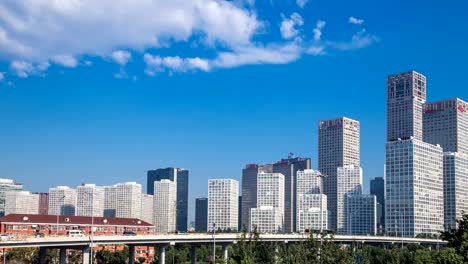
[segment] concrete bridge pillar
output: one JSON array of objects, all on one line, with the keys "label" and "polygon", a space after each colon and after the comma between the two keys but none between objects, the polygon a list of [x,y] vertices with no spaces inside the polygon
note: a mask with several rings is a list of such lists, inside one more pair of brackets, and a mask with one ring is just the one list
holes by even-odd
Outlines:
[{"label": "concrete bridge pillar", "polygon": [[46,264],[46,258],[47,248],[45,247],[40,247],[39,250],[39,264]]},{"label": "concrete bridge pillar", "polygon": [[128,264],[135,264],[135,247],[134,245],[130,245],[128,246],[129,252],[129,259]]},{"label": "concrete bridge pillar", "polygon": [[191,264],[196,264],[197,262],[197,246],[196,244],[192,244],[191,247]]},{"label": "concrete bridge pillar", "polygon": [[67,262],[67,249],[65,248],[60,248],[59,251],[59,263],[62,264],[66,264]]},{"label": "concrete bridge pillar", "polygon": [[166,252],[167,245],[162,245],[158,246],[159,248],[159,264],[165,264],[165,260]]},{"label": "concrete bridge pillar", "polygon": [[85,247],[87,248],[83,248],[82,253],[83,253],[82,256],[82,264],[90,264],[90,251],[91,251],[89,247]]},{"label": "concrete bridge pillar", "polygon": [[228,261],[228,244],[223,244],[222,248],[223,250],[223,257],[224,263],[227,263]]}]

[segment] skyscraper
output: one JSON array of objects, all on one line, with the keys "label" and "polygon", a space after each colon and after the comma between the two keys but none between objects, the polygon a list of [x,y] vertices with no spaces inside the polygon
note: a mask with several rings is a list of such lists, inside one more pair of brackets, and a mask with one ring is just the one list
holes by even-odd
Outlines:
[{"label": "skyscraper", "polygon": [[347,204],[347,197],[350,195],[358,195],[362,194],[362,171],[361,167],[353,165],[346,165],[348,166],[339,167],[337,170],[337,234],[347,234],[348,215]]},{"label": "skyscraper", "polygon": [[188,194],[189,190],[188,186],[189,182],[189,171],[184,169],[178,168],[166,168],[162,169],[151,170],[147,172],[147,193],[153,195],[154,193],[154,182],[159,181],[163,179],[167,179],[173,181],[177,183],[177,223],[176,227],[178,231],[187,231],[188,217]]},{"label": "skyscraper", "polygon": [[280,173],[284,175],[284,184],[285,188],[284,193],[284,202],[285,200],[284,209],[284,232],[289,233],[294,232],[296,229],[295,225],[296,221],[296,194],[297,192],[296,187],[296,183],[297,171],[302,170],[306,170],[311,169],[311,162],[310,158],[302,158],[298,157],[294,158],[292,153],[288,159],[283,159],[273,164],[273,173]]},{"label": "skyscraper", "polygon": [[428,103],[424,105],[423,126],[423,134],[424,142],[434,144],[438,144],[442,147],[444,152],[456,152],[468,154],[468,104],[460,99],[457,98],[453,99]]},{"label": "skyscraper", "polygon": [[208,222],[208,198],[197,198],[196,200],[195,215],[195,230],[198,232],[207,232]]},{"label": "skyscraper", "polygon": [[238,222],[238,209],[239,187],[239,182],[232,179],[210,179],[208,182],[208,231],[212,231],[213,229],[220,230],[237,230]]},{"label": "skyscraper", "polygon": [[327,198],[322,192],[323,191],[321,173],[314,170],[297,171],[297,192],[296,215],[297,222],[296,224],[298,232],[303,232],[307,229],[318,230],[324,230],[328,229],[328,221]]},{"label": "skyscraper", "polygon": [[134,182],[128,182],[124,183],[119,183],[115,185],[117,192],[117,198],[116,217],[121,218],[140,218],[141,216],[142,188],[141,184]]},{"label": "skyscraper", "polygon": [[76,190],[72,189],[67,186],[58,186],[53,188],[49,188],[49,215],[61,215],[74,216],[76,211],[76,203],[77,201]]},{"label": "skyscraper", "polygon": [[250,230],[252,231],[256,227],[259,233],[282,233],[284,229],[284,207],[285,203],[284,199],[285,195],[284,191],[285,189],[285,177],[280,173],[259,173],[257,177],[257,208],[251,208],[251,220]]},{"label": "skyscraper", "polygon": [[[112,186],[104,186],[104,214],[103,212],[104,217],[116,217],[117,213],[116,214],[117,208],[117,189],[115,185],[110,185]],[[148,222],[151,223],[153,222]]]},{"label": "skyscraper", "polygon": [[388,142],[386,147],[386,233],[389,235],[409,237],[413,237],[419,234],[438,234],[443,230],[444,218],[443,175],[442,148],[416,139],[411,139]]},{"label": "skyscraper", "polygon": [[20,191],[23,189],[23,185],[19,183],[14,182],[12,179],[4,179],[0,178],[0,216],[4,216],[5,214],[5,206],[6,192],[13,191]]},{"label": "skyscraper", "polygon": [[457,224],[456,220],[459,220],[462,216],[462,212],[468,213],[468,155],[463,153],[445,152],[444,155],[444,163],[443,167],[444,173],[444,222],[445,230],[451,230],[457,228]]},{"label": "skyscraper", "polygon": [[102,217],[104,212],[104,188],[97,186],[94,184],[83,184],[77,187],[77,198],[76,215],[79,216],[89,216],[89,217],[93,216]]},{"label": "skyscraper", "polygon": [[423,105],[426,101],[426,77],[423,75],[414,71],[407,72],[388,76],[387,81],[387,142],[395,141],[399,139],[408,139],[412,137],[417,140],[423,140],[422,121]]},{"label": "skyscraper", "polygon": [[167,233],[172,233],[176,231],[176,217],[177,195],[177,186],[176,182],[166,179],[162,179],[162,180],[154,182],[154,214],[153,219],[156,233],[166,234]]},{"label": "skyscraper", "polygon": [[344,234],[353,235],[376,235],[377,231],[377,224],[376,226],[377,218],[376,212],[377,210],[377,201],[375,195],[354,194],[350,194],[346,196],[345,220],[346,226]]},{"label": "skyscraper", "polygon": [[377,177],[370,180],[370,194],[372,194],[376,196],[377,202],[377,227],[380,233],[384,230],[385,226],[385,181],[383,177]]},{"label": "skyscraper", "polygon": [[5,215],[14,214],[38,214],[39,208],[39,194],[33,194],[27,191],[6,191],[6,196]]},{"label": "skyscraper", "polygon": [[49,198],[49,194],[47,193],[33,193],[38,195],[39,203],[38,214],[42,215],[46,215],[48,214]]},{"label": "skyscraper", "polygon": [[154,212],[153,214],[154,206],[154,199],[153,195],[146,194],[142,193],[144,194],[141,194],[141,217],[139,218],[148,223],[154,223],[153,218]]},{"label": "skyscraper", "polygon": [[360,166],[360,122],[344,117],[319,122],[318,159],[318,170],[325,175],[323,190],[327,196],[329,215],[328,223],[330,228],[336,230],[337,224],[337,168],[350,165]]},{"label": "skyscraper", "polygon": [[250,225],[250,210],[257,207],[257,175],[260,173],[273,173],[273,165],[267,165],[249,164],[242,170],[242,195],[241,228],[245,228],[248,229]]}]

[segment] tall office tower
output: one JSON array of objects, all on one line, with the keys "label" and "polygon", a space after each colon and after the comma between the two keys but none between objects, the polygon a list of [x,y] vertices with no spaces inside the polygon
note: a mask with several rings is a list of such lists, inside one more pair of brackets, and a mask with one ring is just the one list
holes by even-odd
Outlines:
[{"label": "tall office tower", "polygon": [[117,192],[117,198],[116,217],[121,218],[141,218],[141,206],[142,188],[141,184],[134,182],[127,182],[125,183],[119,183],[115,185]]},{"label": "tall office tower", "polygon": [[[116,217],[117,213],[116,214],[117,208],[117,190],[116,185],[112,185],[110,186],[104,186],[104,209],[103,216],[106,217]],[[148,222],[151,223],[153,222]]]},{"label": "tall office tower", "polygon": [[399,139],[408,139],[412,137],[417,140],[423,140],[422,121],[423,105],[426,101],[426,77],[423,75],[414,71],[407,72],[388,76],[387,81],[387,142],[395,141]]},{"label": "tall office tower", "polygon": [[329,216],[328,224],[330,228],[336,230],[337,224],[337,168],[350,165],[360,166],[360,122],[344,117],[340,118],[320,121],[319,125],[318,158],[318,170],[327,177],[324,178],[324,192],[327,196]]},{"label": "tall office tower", "polygon": [[248,164],[242,171],[242,197],[241,225],[241,229],[248,229],[250,225],[250,210],[257,207],[257,175],[260,173],[273,173],[273,165],[268,165]]},{"label": "tall office tower", "polygon": [[188,219],[188,194],[189,190],[188,186],[189,182],[189,171],[184,169],[178,168],[167,168],[161,169],[151,170],[147,172],[147,193],[152,195],[154,194],[153,187],[155,181],[159,181],[163,179],[167,179],[173,181],[177,183],[177,223],[176,225],[177,231],[187,231]]},{"label": "tall office tower", "polygon": [[139,217],[139,218],[148,223],[153,223],[153,219],[154,213],[153,211],[154,207],[154,199],[153,195],[146,194],[142,193],[144,194],[141,194],[141,217]]},{"label": "tall office tower", "polygon": [[90,217],[93,216],[98,217],[102,217],[104,212],[104,188],[97,186],[94,184],[83,184],[78,186],[76,190],[77,194],[77,199],[76,216],[86,216]]},{"label": "tall office tower", "polygon": [[48,214],[49,198],[49,194],[47,193],[33,193],[38,195],[39,202],[38,209],[38,214],[41,215],[46,215]]},{"label": "tall office tower", "polygon": [[207,232],[208,222],[208,198],[197,198],[195,202],[196,203],[195,214],[195,228],[196,232]]},{"label": "tall office tower", "polygon": [[370,180],[370,194],[375,195],[377,200],[377,228],[379,233],[383,233],[385,226],[385,181],[383,177],[376,177],[376,178]]},{"label": "tall office tower", "polygon": [[458,152],[468,154],[468,104],[460,99],[457,98],[453,99],[424,104],[423,125],[423,137],[425,143],[438,144],[442,147],[444,152]]},{"label": "tall office tower", "polygon": [[257,177],[257,208],[251,208],[250,230],[253,231],[256,227],[258,232],[263,233],[282,233],[284,230],[284,226],[285,192],[284,194],[285,186],[285,178],[283,174],[279,173],[259,173]]},{"label": "tall office tower", "polygon": [[324,230],[328,229],[328,220],[327,199],[326,195],[323,194],[321,173],[314,170],[297,171],[297,193],[296,216],[297,222],[296,224],[298,232],[303,232],[307,229],[318,230]]},{"label": "tall office tower", "polygon": [[446,231],[458,228],[456,220],[459,220],[462,216],[462,212],[468,213],[468,155],[463,153],[456,153],[444,152],[444,163],[443,167],[444,173],[444,225]]},{"label": "tall office tower", "polygon": [[437,234],[443,230],[444,219],[443,180],[443,159],[442,148],[416,139],[411,139],[388,142],[386,146],[386,231],[387,235],[394,235],[406,237],[414,237],[420,234]]},{"label": "tall office tower", "polygon": [[6,179],[0,178],[0,216],[4,216],[5,214],[5,204],[6,192],[11,191],[19,191],[23,190],[23,185],[19,183],[14,182],[12,179]]},{"label": "tall office tower", "polygon": [[39,208],[39,194],[33,194],[27,191],[6,191],[5,203],[6,201],[5,208],[5,215],[14,214],[38,214]]},{"label": "tall office tower", "polygon": [[348,166],[339,167],[337,170],[337,234],[347,234],[347,213],[346,209],[347,197],[350,195],[358,195],[362,194],[362,171],[361,167],[353,165],[346,165]]},{"label": "tall office tower", "polygon": [[346,209],[345,218],[346,228],[344,233],[348,235],[376,235],[377,231],[377,200],[375,195],[351,194],[346,196]]},{"label": "tall office tower", "polygon": [[208,182],[208,231],[217,230],[237,230],[238,220],[238,208],[239,186],[239,182],[232,179],[210,179]]},{"label": "tall office tower", "polygon": [[239,196],[238,205],[238,230],[241,231],[242,229],[242,196]]},{"label": "tall office tower", "polygon": [[61,215],[74,216],[76,212],[76,207],[77,199],[76,190],[70,188],[66,186],[57,186],[49,189],[49,215]]},{"label": "tall office tower", "polygon": [[160,233],[164,234],[168,233],[172,233],[176,231],[176,219],[177,197],[177,186],[176,182],[166,179],[162,179],[162,180],[154,182],[154,214],[153,219],[156,233]]},{"label": "tall office tower", "polygon": [[311,162],[310,158],[299,158],[301,157],[294,158],[292,152],[288,159],[283,159],[273,165],[273,173],[280,173],[284,175],[285,181],[285,188],[284,192],[285,200],[284,211],[285,209],[284,218],[284,232],[289,233],[294,232],[296,229],[295,225],[296,221],[296,194],[297,192],[296,187],[296,183],[297,171],[302,170],[306,170],[311,169]]}]

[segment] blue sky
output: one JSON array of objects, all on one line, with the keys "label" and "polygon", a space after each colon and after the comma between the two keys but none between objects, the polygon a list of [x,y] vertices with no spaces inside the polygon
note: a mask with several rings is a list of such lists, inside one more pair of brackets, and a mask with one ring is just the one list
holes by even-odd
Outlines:
[{"label": "blue sky", "polygon": [[[317,124],[320,119],[347,116],[361,121],[361,157],[366,189],[370,178],[383,175],[386,118],[385,85],[387,75],[413,69],[427,75],[428,101],[457,97],[468,100],[466,65],[468,40],[466,35],[468,2],[456,1],[309,1],[302,7],[295,0],[249,1],[184,0],[170,1],[123,1],[119,7],[111,1],[23,1],[5,0],[0,5],[0,176],[23,182],[28,190],[45,191],[52,185],[77,185],[84,182],[104,185],[124,181],[146,182],[146,169],[173,166],[190,169],[190,207],[194,204],[193,198],[206,195],[207,178],[240,178],[244,164],[273,162],[293,152],[298,156],[310,157],[317,168]],[[92,9],[105,11],[85,12]]]}]

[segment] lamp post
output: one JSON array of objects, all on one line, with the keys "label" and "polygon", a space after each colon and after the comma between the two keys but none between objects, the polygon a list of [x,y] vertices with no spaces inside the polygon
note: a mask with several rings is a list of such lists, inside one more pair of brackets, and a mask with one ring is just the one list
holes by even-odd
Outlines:
[{"label": "lamp post", "polygon": [[[56,230],[56,235],[58,238],[58,233],[59,217],[61,213],[61,208],[62,208],[61,206],[58,208],[59,210],[57,214],[57,218],[56,221],[57,219]],[[64,194],[59,200],[59,202],[64,200],[66,197]]]},{"label": "lamp post", "polygon": [[93,253],[94,241],[93,243],[94,235],[94,197],[95,191],[94,191],[91,193],[84,191],[83,193],[89,196],[91,196],[91,229],[89,234],[90,244],[90,263],[92,264],[93,262]]},{"label": "lamp post", "polygon": [[320,242],[319,255],[320,259],[320,263],[322,263],[322,256],[321,258],[323,243],[323,199],[322,201],[323,193],[323,181],[326,176],[327,178],[327,175],[325,175],[320,172],[319,171],[317,176],[321,179],[319,190],[320,188],[320,226],[319,230]]},{"label": "lamp post", "polygon": [[216,223],[213,223],[213,263],[215,264],[216,262],[216,242],[215,238],[216,230]]}]

